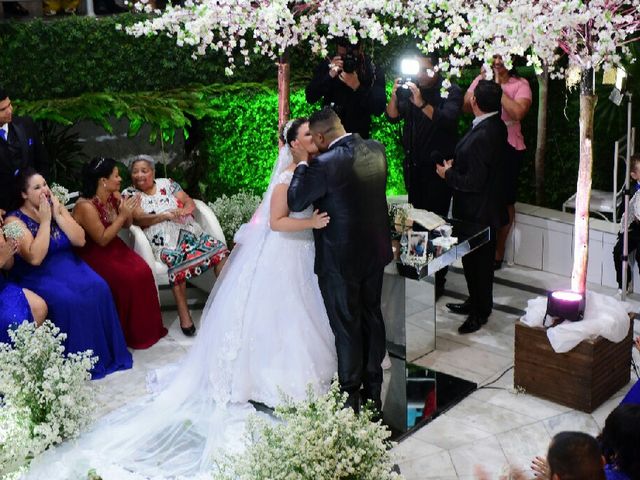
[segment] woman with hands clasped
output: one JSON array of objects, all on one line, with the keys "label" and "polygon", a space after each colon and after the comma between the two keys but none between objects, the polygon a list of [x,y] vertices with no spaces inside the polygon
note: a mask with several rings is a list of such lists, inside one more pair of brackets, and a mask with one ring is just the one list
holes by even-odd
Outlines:
[{"label": "woman with hands clasped", "polygon": [[128,346],[137,349],[144,349],[150,347],[166,334],[167,330],[163,325],[158,296],[152,271],[145,261],[125,244],[118,236],[120,229],[129,227],[132,223],[133,211],[140,205],[140,198],[136,195],[126,198],[120,197],[121,179],[115,159],[98,157],[84,166],[82,176],[82,199],[78,201],[73,211],[73,217],[84,229],[87,235],[86,244],[77,250],[80,257],[107,282],[111,290],[118,312],[123,332]]},{"label": "woman with hands clasped", "polygon": [[149,241],[156,260],[167,265],[167,275],[175,300],[182,332],[188,336],[193,336],[196,332],[187,301],[186,281],[202,274],[212,267],[217,277],[220,273],[228,255],[229,251],[224,243],[205,232],[192,215],[196,207],[194,200],[171,178],[155,178],[155,160],[147,155],[139,155],[130,164],[132,186],[123,191],[124,196],[139,196],[140,204],[133,212],[133,222],[142,228]]},{"label": "woman with hands clasped", "polygon": [[43,298],[49,309],[49,318],[67,337],[65,342],[66,352],[72,353],[91,349],[98,360],[92,371],[92,378],[100,378],[117,370],[128,369],[132,364],[132,358],[127,348],[111,292],[105,281],[74,253],[73,247],[82,247],[85,243],[84,230],[52,194],[44,178],[31,168],[19,171],[13,200],[15,208],[7,214],[7,223],[16,223],[22,231],[18,244],[18,252],[13,268],[9,271],[10,279],[20,286],[31,290]]}]

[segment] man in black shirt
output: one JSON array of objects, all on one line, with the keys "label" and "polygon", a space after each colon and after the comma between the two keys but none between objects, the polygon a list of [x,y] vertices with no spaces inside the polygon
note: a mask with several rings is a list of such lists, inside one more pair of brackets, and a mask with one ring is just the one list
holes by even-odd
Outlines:
[{"label": "man in black shirt", "polygon": [[385,85],[385,78],[383,70],[375,65],[363,52],[361,44],[353,45],[346,39],[338,39],[337,54],[329,61],[325,60],[317,66],[313,78],[306,88],[306,98],[308,103],[314,103],[322,99],[323,106],[331,106],[338,115],[347,132],[357,133],[366,140],[370,137],[371,123],[371,116],[383,114],[386,102]]},{"label": "man in black shirt", "polygon": [[[451,84],[447,89],[448,96],[444,99],[441,93],[443,80],[438,71],[438,56],[415,53],[412,57],[419,63],[419,70],[414,81],[403,82],[402,79],[396,79],[390,100],[386,108],[387,117],[393,124],[404,120],[402,142],[405,153],[404,168],[404,177],[410,203],[415,207],[435,212],[441,216],[447,216],[452,193],[446,182],[436,174],[435,163],[441,159],[452,157],[458,138],[457,129],[458,119],[462,111],[463,93],[457,85]],[[398,94],[399,87],[405,90],[404,94]]]},{"label": "man in black shirt", "polygon": [[[391,97],[386,109],[387,117],[392,124],[404,120],[402,139],[405,156],[403,167],[405,183],[409,202],[416,208],[429,210],[445,218],[448,214],[452,191],[445,181],[436,174],[435,162],[452,157],[458,139],[457,126],[463,103],[463,93],[457,85],[451,84],[447,89],[446,99],[441,94],[443,79],[438,71],[438,57],[434,55],[426,55],[420,52],[415,52],[409,58],[416,61],[419,69],[412,82],[397,78],[394,84]],[[436,273],[436,296],[440,296],[444,289],[446,268]]]}]

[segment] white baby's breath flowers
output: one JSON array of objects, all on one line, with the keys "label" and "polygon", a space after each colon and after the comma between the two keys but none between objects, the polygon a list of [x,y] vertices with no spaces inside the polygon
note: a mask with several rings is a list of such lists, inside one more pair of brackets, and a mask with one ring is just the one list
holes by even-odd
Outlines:
[{"label": "white baby's breath flowers", "polygon": [[2,231],[6,239],[9,239],[17,241],[23,237],[24,233],[22,228],[19,223],[15,222],[9,222],[11,223],[3,224]]},{"label": "white baby's breath flowers", "polygon": [[242,224],[248,222],[261,201],[261,197],[245,191],[240,191],[239,193],[229,196],[224,194],[218,198],[212,203],[209,204],[220,223],[227,242],[230,243],[235,234]]},{"label": "white baby's breath flowers", "polygon": [[94,403],[94,391],[90,383],[90,371],[97,360],[90,351],[65,355],[62,343],[66,337],[52,322],[46,320],[40,328],[26,321],[16,328],[8,331],[12,344],[0,343],[0,393],[2,397],[2,405],[0,409],[0,476],[11,474],[26,466],[32,458],[51,446],[76,435],[91,419]]},{"label": "white baby's breath flowers", "polygon": [[66,205],[69,200],[69,190],[66,188],[54,182],[50,187],[51,193],[56,196],[62,206]]},{"label": "white baby's breath flowers", "polygon": [[367,408],[363,409],[358,416],[351,408],[343,408],[347,395],[340,392],[339,385],[335,379],[328,394],[318,397],[314,395],[312,388],[308,389],[307,401],[295,403],[288,399],[274,411],[278,422],[271,422],[255,416],[248,421],[248,448],[244,453],[226,458],[219,463],[219,469],[212,474],[215,480],[323,480],[328,479],[391,480],[402,479],[400,475],[392,471],[393,463],[389,450],[393,444],[389,441],[390,432],[378,422],[372,422],[372,412]]}]

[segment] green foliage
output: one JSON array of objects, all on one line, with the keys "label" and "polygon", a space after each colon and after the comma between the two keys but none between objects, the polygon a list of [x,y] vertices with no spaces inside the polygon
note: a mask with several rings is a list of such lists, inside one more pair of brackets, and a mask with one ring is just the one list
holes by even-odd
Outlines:
[{"label": "green foliage", "polygon": [[46,99],[77,96],[89,92],[124,92],[161,91],[195,83],[207,84],[247,80],[258,81],[273,77],[274,66],[268,59],[255,58],[250,69],[240,68],[233,79],[224,76],[225,58],[213,54],[194,60],[189,49],[177,47],[175,39],[163,35],[140,38],[136,38],[116,29],[117,24],[129,25],[141,19],[140,15],[124,14],[119,16],[93,17],[70,16],[50,23],[38,19],[27,22],[1,22],[0,27],[0,69],[3,73],[2,82],[12,97],[23,99]]},{"label": "green foliage", "polygon": [[[216,111],[216,115],[207,119],[205,126],[205,139],[203,143],[201,155],[205,157],[209,167],[205,182],[207,186],[206,198],[213,199],[222,194],[232,194],[244,189],[260,194],[266,189],[272,168],[278,156],[277,105],[277,90],[266,88],[257,89],[251,85],[247,85],[235,92],[224,93],[211,100],[212,109]],[[402,174],[402,161],[403,153],[399,141],[398,127],[391,124],[382,116],[375,118],[372,137],[386,145],[389,168],[389,174],[387,190],[389,194],[405,193]],[[306,104],[303,86],[293,86],[291,96],[291,118],[309,115],[320,106]]]},{"label": "green foliage", "polygon": [[[175,38],[164,35],[135,38],[116,27],[130,25],[145,18],[138,14],[123,14],[115,16],[96,17],[74,16],[57,19],[53,22],[37,19],[25,22],[0,22],[0,70],[2,74],[2,85],[7,88],[11,97],[30,100],[75,97],[92,92],[128,92],[165,91],[196,83],[204,84],[273,81],[278,73],[272,59],[253,54],[250,66],[239,66],[233,77],[225,77],[226,57],[212,52],[202,58],[192,59],[192,50],[187,47],[177,47]],[[310,76],[318,59],[310,55],[307,49],[300,48],[291,51],[292,76]],[[368,51],[375,56],[377,63],[387,66],[406,43],[404,39],[396,38],[387,46],[367,45]]]},{"label": "green foliage", "polygon": [[[222,93],[232,94],[247,87],[247,85],[230,85],[215,84],[207,86],[196,85],[160,92],[114,93],[88,93],[72,98],[29,101],[15,101],[19,114],[29,116],[36,120],[46,120],[55,122],[64,126],[70,126],[81,120],[90,120],[101,126],[107,132],[112,133],[112,119],[126,118],[129,122],[128,136],[136,136],[143,124],[151,126],[150,142],[154,142],[161,137],[164,142],[173,142],[176,132],[180,130],[186,133],[192,119],[201,119],[206,116],[216,116],[218,112],[212,107],[211,98]],[[248,87],[263,88],[258,85]]]}]

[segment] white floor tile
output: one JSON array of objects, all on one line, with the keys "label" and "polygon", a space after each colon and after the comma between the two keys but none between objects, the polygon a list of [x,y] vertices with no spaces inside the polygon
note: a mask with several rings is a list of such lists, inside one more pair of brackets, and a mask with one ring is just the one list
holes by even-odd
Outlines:
[{"label": "white floor tile", "polygon": [[503,432],[508,431],[526,425],[534,423],[535,419],[522,413],[520,413],[469,397],[461,402],[454,408],[448,411],[445,416],[456,419],[465,424],[494,435]]},{"label": "white floor tile", "polygon": [[450,450],[451,458],[457,473],[460,476],[470,476],[474,475],[476,467],[481,465],[490,476],[490,478],[496,478],[506,464],[507,460],[497,439],[492,436],[477,441],[472,444],[463,446]]}]

